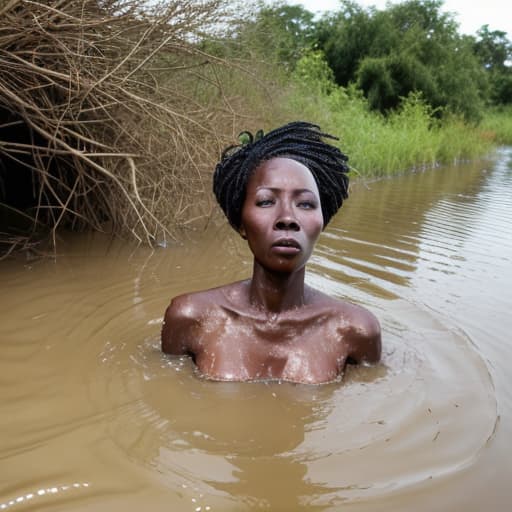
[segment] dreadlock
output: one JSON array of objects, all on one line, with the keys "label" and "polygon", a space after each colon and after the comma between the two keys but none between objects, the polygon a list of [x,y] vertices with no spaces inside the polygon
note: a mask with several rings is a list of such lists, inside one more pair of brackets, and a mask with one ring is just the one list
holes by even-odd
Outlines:
[{"label": "dreadlock", "polygon": [[231,226],[237,230],[241,227],[241,217],[248,180],[253,171],[264,161],[277,157],[291,158],[306,166],[313,175],[319,190],[324,228],[348,196],[348,157],[334,146],[323,141],[323,138],[338,140],[338,138],[320,131],[320,126],[298,120],[271,131],[265,135],[260,130],[254,138],[250,132],[242,132],[238,138],[245,141],[239,145],[231,146],[225,149],[219,162],[216,167],[213,178],[213,191]]}]

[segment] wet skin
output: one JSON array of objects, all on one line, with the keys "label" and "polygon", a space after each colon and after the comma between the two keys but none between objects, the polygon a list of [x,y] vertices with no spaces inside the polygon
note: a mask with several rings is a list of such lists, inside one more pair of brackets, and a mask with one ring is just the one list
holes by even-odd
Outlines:
[{"label": "wet skin", "polygon": [[173,299],[166,311],[162,331],[162,351],[176,355],[190,354],[201,373],[214,379],[235,381],[274,378],[303,383],[319,383],[331,381],[342,373],[347,362],[372,363],[379,361],[381,352],[381,335],[379,323],[372,313],[361,307],[330,297],[304,284],[305,267],[323,227],[323,221],[318,189],[312,173],[303,165],[289,158],[275,158],[261,164],[249,179],[242,214],[241,236],[246,238],[254,257],[252,278],[213,289],[179,296]]}]

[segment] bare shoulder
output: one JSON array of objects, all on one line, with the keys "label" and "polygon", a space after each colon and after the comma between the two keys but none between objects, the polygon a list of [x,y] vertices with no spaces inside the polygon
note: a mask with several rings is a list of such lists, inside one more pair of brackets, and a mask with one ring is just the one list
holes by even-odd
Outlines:
[{"label": "bare shoulder", "polygon": [[348,358],[357,363],[375,363],[379,361],[381,357],[381,326],[376,316],[367,309],[361,306],[327,296],[319,292],[318,300],[324,303],[330,310],[335,312],[336,320],[340,337],[348,347]]},{"label": "bare shoulder", "polygon": [[343,303],[340,307],[340,312],[345,320],[343,321],[342,328],[344,331],[344,337],[348,344],[349,350],[348,357],[357,363],[377,363],[381,357],[381,329],[379,321],[373,313],[361,306],[348,303]]},{"label": "bare shoulder", "polygon": [[164,320],[168,319],[175,321],[198,321],[211,310],[221,306],[226,302],[226,299],[237,292],[243,282],[237,282],[215,288],[184,294],[174,297],[171,301],[166,311]]},{"label": "bare shoulder", "polygon": [[194,329],[198,326],[200,317],[203,315],[203,303],[200,294],[184,294],[173,298],[170,303],[165,312],[162,327],[161,335],[162,351],[170,354],[179,355],[190,353],[191,349],[191,342],[194,338]]},{"label": "bare shoulder", "polygon": [[180,295],[173,298],[166,310],[164,316],[161,335],[162,349],[166,353],[178,355],[183,354],[192,354],[196,352],[195,344],[200,337],[201,329],[205,319],[212,316],[212,312],[222,307],[226,301],[226,297],[235,292],[241,283],[234,283],[216,288]]},{"label": "bare shoulder", "polygon": [[207,304],[205,292],[197,292],[184,294],[174,297],[167,308],[165,313],[164,322],[168,320],[175,322],[183,322],[189,320],[196,321],[203,314]]}]

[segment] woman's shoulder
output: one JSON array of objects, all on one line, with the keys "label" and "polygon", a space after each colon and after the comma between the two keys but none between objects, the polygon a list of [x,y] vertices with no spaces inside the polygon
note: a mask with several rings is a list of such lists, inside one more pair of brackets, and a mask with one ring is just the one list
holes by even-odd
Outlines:
[{"label": "woman's shoulder", "polygon": [[161,330],[162,350],[167,353],[178,355],[198,352],[198,340],[200,339],[206,325],[211,329],[216,318],[222,320],[223,316],[222,309],[230,291],[236,288],[234,284],[212,289],[178,295],[172,299],[165,312]]},{"label": "woman's shoulder", "polygon": [[342,339],[348,344],[352,353],[351,356],[359,362],[364,361],[371,362],[375,362],[380,359],[381,351],[381,326],[376,316],[370,311],[362,306],[339,299],[331,297],[321,292],[317,292],[317,301],[329,309],[336,320],[337,327]]},{"label": "woman's shoulder", "polygon": [[362,326],[374,327],[378,326],[378,320],[369,310],[364,307],[341,299],[335,298],[317,290],[311,289],[313,296],[313,301],[319,306],[331,309],[340,319],[345,319],[349,325]]},{"label": "woman's shoulder", "polygon": [[244,282],[233,283],[205,290],[182,294],[175,297],[171,300],[166,312],[166,319],[181,320],[199,320],[211,311],[221,307],[230,300],[233,295],[239,294]]}]

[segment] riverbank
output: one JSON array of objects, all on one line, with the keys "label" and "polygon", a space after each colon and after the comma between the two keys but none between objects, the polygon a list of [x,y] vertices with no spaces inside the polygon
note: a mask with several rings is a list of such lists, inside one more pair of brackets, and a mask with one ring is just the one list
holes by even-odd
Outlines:
[{"label": "riverbank", "polygon": [[[368,101],[357,88],[336,86],[332,71],[320,52],[308,52],[295,64],[261,62],[265,58],[249,52],[243,61],[239,54],[207,53],[191,41],[225,15],[214,0],[182,11],[188,23],[177,32],[173,7],[160,12],[157,8],[141,23],[134,3],[129,13],[120,8],[109,13],[113,20],[109,25],[94,1],[63,3],[58,9],[39,4],[13,3],[2,12],[11,33],[0,45],[6,55],[0,75],[0,87],[4,92],[0,113],[6,120],[0,127],[0,257],[16,249],[25,251],[33,247],[33,241],[48,238],[54,249],[61,230],[106,232],[151,245],[180,238],[183,229],[208,219],[212,211],[211,175],[223,147],[235,143],[240,130],[270,130],[288,121],[300,119],[317,123],[324,131],[338,136],[341,149],[349,155],[353,174],[366,177],[392,176],[411,170],[477,159],[489,153],[495,145],[512,142],[512,111],[491,111],[480,125],[471,125],[460,118],[430,107],[419,94],[410,94],[398,109],[385,115],[370,110]],[[51,34],[56,13],[63,19],[75,20],[57,34],[64,41],[73,41],[73,45],[62,44]],[[151,33],[161,26],[170,33],[156,53]],[[37,53],[38,67],[24,58],[33,52],[35,41],[38,49],[46,45],[53,51]],[[86,44],[75,46],[75,33],[81,33]],[[133,31],[133,40],[123,37],[128,26]]]},{"label": "riverbank", "polygon": [[488,110],[480,127],[479,127],[482,132],[487,133],[490,138],[496,143],[503,145],[512,145],[512,107],[506,108],[496,108]]},{"label": "riverbank", "polygon": [[369,109],[367,100],[355,89],[345,89],[334,84],[320,68],[315,74],[302,75],[299,70],[292,78],[282,82],[277,91],[272,90],[273,109],[267,116],[273,127],[284,120],[301,118],[319,124],[323,130],[340,137],[339,146],[350,156],[350,164],[355,175],[367,177],[391,176],[409,171],[480,159],[498,146],[512,143],[512,110],[488,110],[479,124],[472,124],[459,117],[434,110],[417,94],[413,94],[404,100],[400,109],[385,116]]}]

